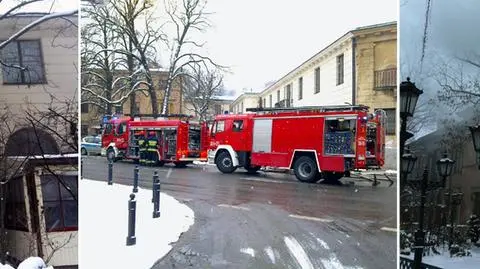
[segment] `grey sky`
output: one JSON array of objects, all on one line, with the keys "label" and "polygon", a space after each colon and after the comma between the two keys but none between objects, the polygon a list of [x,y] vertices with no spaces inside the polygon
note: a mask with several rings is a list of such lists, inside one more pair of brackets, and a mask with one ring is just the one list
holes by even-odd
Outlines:
[{"label": "grey sky", "polygon": [[262,90],[267,82],[278,79],[350,30],[361,26],[397,20],[398,4],[396,0],[339,0],[335,1],[291,0],[286,1],[264,0],[260,1],[256,0],[228,1],[222,0],[209,0],[207,9],[216,13],[210,16],[213,27],[201,37],[207,41],[208,54],[220,64],[230,66],[233,73],[225,76],[225,84],[226,88],[236,90],[238,95],[244,87],[255,91]]},{"label": "grey sky", "polygon": [[[37,3],[33,3],[28,5],[21,9],[22,12],[47,12],[64,11],[73,10],[78,8],[78,0],[46,0]],[[19,1],[17,0],[3,0],[0,4],[0,14],[1,14],[7,11],[11,8],[17,5]],[[53,7],[52,5],[53,2]]]}]

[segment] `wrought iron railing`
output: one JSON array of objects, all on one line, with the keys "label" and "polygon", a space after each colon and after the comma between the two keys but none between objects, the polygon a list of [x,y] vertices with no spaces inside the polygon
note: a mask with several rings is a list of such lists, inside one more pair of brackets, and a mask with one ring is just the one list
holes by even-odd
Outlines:
[{"label": "wrought iron railing", "polygon": [[[408,258],[404,257],[400,257],[400,269],[414,269],[414,261]],[[422,263],[421,265],[421,269],[442,269],[442,268],[426,264]]]},{"label": "wrought iron railing", "polygon": [[389,69],[379,70],[374,72],[374,88],[378,90],[385,89],[393,89],[397,87],[397,68],[391,68]]},{"label": "wrought iron railing", "polygon": [[293,99],[284,99],[280,101],[275,104],[275,108],[287,108],[292,107]]}]

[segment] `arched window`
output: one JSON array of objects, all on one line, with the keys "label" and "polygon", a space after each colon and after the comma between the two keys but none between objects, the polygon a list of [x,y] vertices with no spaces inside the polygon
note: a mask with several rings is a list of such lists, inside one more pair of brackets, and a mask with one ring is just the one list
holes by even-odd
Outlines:
[{"label": "arched window", "polygon": [[23,128],[13,133],[9,138],[6,145],[5,152],[6,156],[29,156],[49,154],[60,154],[59,148],[54,138],[49,134],[43,130],[37,129],[31,127],[29,128]]}]

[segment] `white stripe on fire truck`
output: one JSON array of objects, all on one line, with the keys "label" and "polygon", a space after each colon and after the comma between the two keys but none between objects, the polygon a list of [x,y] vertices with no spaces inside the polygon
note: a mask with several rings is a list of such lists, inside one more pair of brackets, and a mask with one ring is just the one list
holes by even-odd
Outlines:
[{"label": "white stripe on fire truck", "polygon": [[224,204],[220,204],[216,206],[227,208],[231,208],[243,210],[250,211],[250,209],[246,207],[232,205]]},{"label": "white stripe on fire truck", "polygon": [[331,219],[319,218],[315,217],[305,216],[292,214],[288,216],[290,217],[300,219],[316,221],[321,222],[333,222],[333,220]]}]

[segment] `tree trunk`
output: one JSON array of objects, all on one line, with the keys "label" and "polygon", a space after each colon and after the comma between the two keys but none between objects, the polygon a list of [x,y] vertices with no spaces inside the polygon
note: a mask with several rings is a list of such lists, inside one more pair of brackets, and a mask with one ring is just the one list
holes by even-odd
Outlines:
[{"label": "tree trunk", "polygon": [[[130,96],[130,115],[136,114],[140,112],[138,111],[137,113],[136,108],[136,94],[134,93],[133,92]],[[134,66],[133,57],[130,53],[127,57],[127,60],[129,75],[132,75],[134,71]],[[132,53],[133,51],[133,46],[131,38],[129,36],[129,52]],[[134,79],[130,80],[130,88],[131,90],[134,84]]]}]

